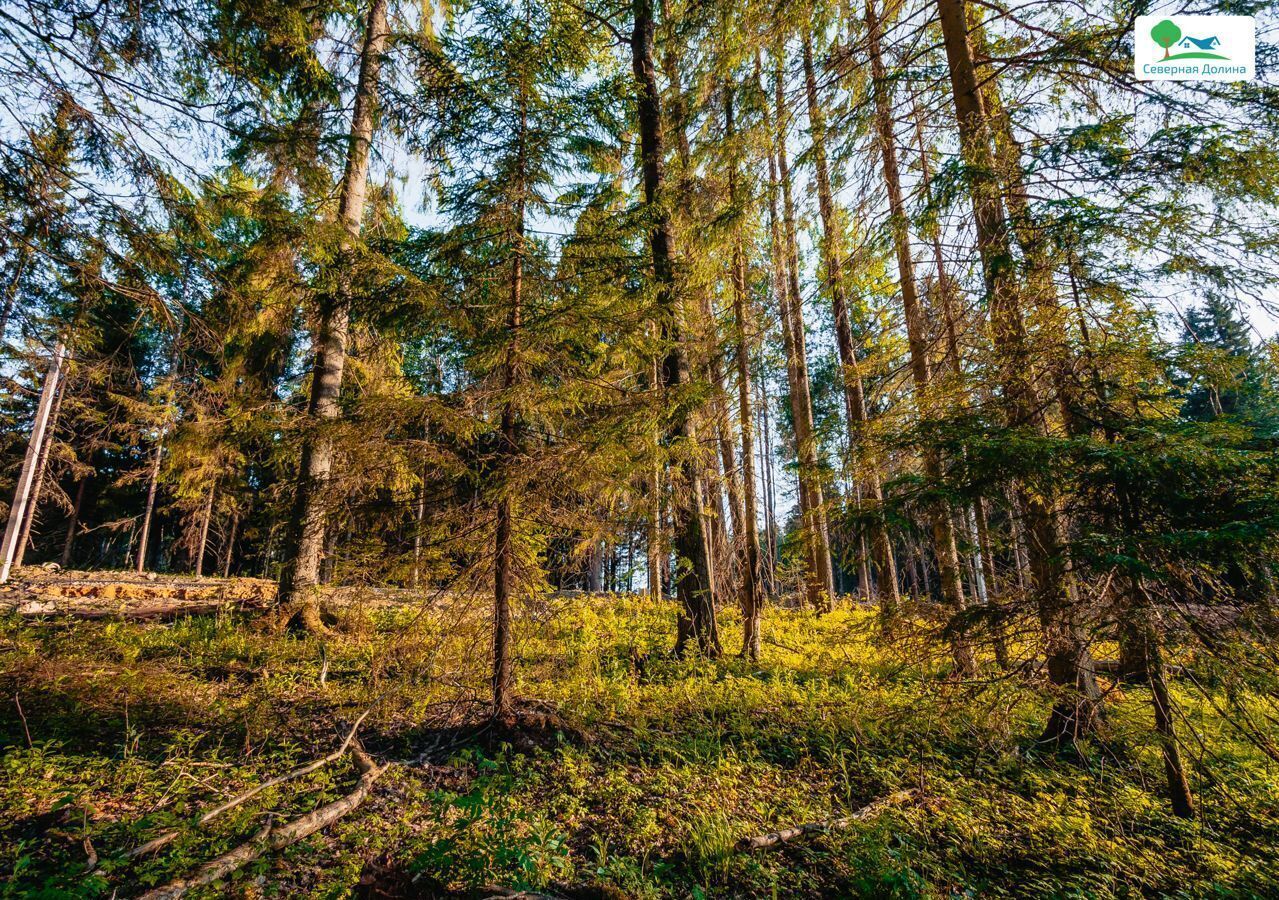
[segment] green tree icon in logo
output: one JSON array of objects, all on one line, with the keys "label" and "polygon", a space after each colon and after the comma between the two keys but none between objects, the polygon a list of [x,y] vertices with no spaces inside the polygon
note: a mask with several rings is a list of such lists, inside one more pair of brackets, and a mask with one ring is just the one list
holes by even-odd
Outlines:
[{"label": "green tree icon in logo", "polygon": [[1156,43],[1165,49],[1164,59],[1169,59],[1170,49],[1183,35],[1180,29],[1172,20],[1166,19],[1156,24],[1151,31],[1151,36]]}]

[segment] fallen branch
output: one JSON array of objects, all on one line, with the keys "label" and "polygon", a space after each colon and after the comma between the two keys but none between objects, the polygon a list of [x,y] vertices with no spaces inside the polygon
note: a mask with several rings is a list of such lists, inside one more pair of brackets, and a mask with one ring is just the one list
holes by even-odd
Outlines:
[{"label": "fallen branch", "polygon": [[748,852],[780,846],[808,834],[817,833],[826,833],[833,830],[847,827],[853,823],[871,818],[890,806],[901,805],[915,798],[919,793],[917,789],[910,789],[896,792],[873,802],[846,816],[812,823],[807,823],[762,835],[740,839],[734,848],[736,852]]},{"label": "fallen branch", "polygon": [[[194,824],[198,827],[203,827],[218,816],[246,802],[265,790],[311,773],[343,756],[351,745],[362,723],[372,710],[367,708],[356,720],[337,749],[325,756],[298,767],[285,774],[271,778],[211,809],[200,816]],[[125,853],[124,858],[128,859],[154,852],[166,846],[179,836],[180,831],[176,829],[165,833]]]},{"label": "fallen branch", "polygon": [[361,776],[354,789],[343,797],[296,819],[277,829],[269,822],[253,838],[200,867],[190,878],[177,880],[146,893],[138,900],[176,900],[192,889],[210,884],[227,876],[266,853],[279,851],[306,838],[332,824],[359,806],[367,798],[376,780],[386,771],[387,765],[378,766],[357,745],[351,748],[353,758]]}]

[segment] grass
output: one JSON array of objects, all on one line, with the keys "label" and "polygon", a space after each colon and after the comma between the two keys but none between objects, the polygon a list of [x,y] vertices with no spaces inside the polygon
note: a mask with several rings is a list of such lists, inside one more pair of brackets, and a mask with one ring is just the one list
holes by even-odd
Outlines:
[{"label": "grass", "polygon": [[[248,620],[222,615],[169,624],[0,622],[0,746],[0,894],[10,897],[125,897],[180,876],[252,834],[270,812],[284,819],[346,792],[355,778],[346,760],[261,795],[204,831],[192,829],[154,858],[125,861],[121,853],[230,795],[334,748],[344,725],[372,705],[363,733],[368,748],[384,758],[410,758],[431,749],[433,766],[394,766],[369,802],[328,831],[248,867],[208,896],[451,896],[483,883],[613,897],[1262,897],[1279,895],[1279,771],[1223,722],[1205,698],[1179,690],[1190,747],[1202,818],[1187,824],[1168,813],[1144,688],[1113,689],[1105,734],[1077,759],[1046,752],[1034,743],[1049,704],[1039,684],[1016,678],[950,682],[944,649],[913,642],[907,652],[877,643],[870,614],[846,608],[819,618],[803,611],[769,610],[763,661],[671,661],[673,610],[637,599],[577,599],[530,605],[519,618],[518,694],[550,703],[584,736],[508,742],[467,730],[486,694],[484,609],[456,605],[415,613],[348,612],[327,640],[269,635]],[[847,811],[902,787],[921,787],[924,799],[851,828],[772,851],[741,855],[731,849],[739,838]],[[740,634],[731,611],[725,613],[726,647]],[[100,863],[85,872],[90,847]]]}]

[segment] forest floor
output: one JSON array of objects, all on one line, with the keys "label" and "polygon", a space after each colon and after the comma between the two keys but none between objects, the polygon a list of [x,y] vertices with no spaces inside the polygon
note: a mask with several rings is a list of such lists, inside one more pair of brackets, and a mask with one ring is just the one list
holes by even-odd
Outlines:
[{"label": "forest floor", "polygon": [[[201,828],[192,823],[202,811],[293,767],[332,752],[365,709],[359,737],[373,759],[392,763],[363,804],[316,836],[260,858],[192,896],[467,897],[483,884],[569,897],[1252,897],[1279,896],[1279,768],[1238,737],[1214,708],[1210,667],[1196,673],[1208,696],[1177,683],[1202,817],[1187,823],[1168,812],[1145,688],[1110,686],[1105,736],[1072,756],[1035,745],[1048,707],[1042,684],[1027,675],[948,680],[946,653],[920,636],[890,643],[877,640],[872,613],[845,607],[820,618],[804,611],[769,609],[762,661],[672,661],[673,608],[632,597],[576,597],[526,603],[518,620],[517,677],[527,721],[512,727],[485,725],[487,610],[479,600],[400,610],[343,605],[329,636],[272,635],[248,613],[225,613],[161,622],[0,618],[0,895],[11,897],[132,897],[182,876],[254,835],[265,821],[284,822],[349,793],[358,777],[349,755],[257,795]],[[772,850],[736,851],[739,839],[844,814],[908,788],[914,795],[861,821]],[[127,851],[174,828],[179,834],[158,852],[127,858]],[[731,609],[722,620],[726,648],[735,649],[741,630]]]}]

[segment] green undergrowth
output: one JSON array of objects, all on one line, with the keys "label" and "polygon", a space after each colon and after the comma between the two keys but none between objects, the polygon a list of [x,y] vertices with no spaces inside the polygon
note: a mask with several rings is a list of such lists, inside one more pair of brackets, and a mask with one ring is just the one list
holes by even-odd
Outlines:
[{"label": "green undergrowth", "polygon": [[[1262,897],[1279,895],[1279,769],[1223,720],[1224,700],[1175,684],[1201,818],[1189,824],[1169,814],[1143,687],[1111,689],[1103,738],[1066,757],[1035,744],[1049,705],[1041,685],[1020,676],[950,680],[945,652],[915,637],[909,645],[877,640],[871,614],[846,608],[820,618],[803,611],[769,610],[762,661],[670,659],[674,609],[628,598],[576,598],[526,607],[518,622],[518,693],[532,708],[559,712],[532,740],[481,728],[488,646],[484,604],[455,601],[423,611],[345,612],[325,639],[271,634],[252,621],[227,615],[169,623],[0,623],[0,746],[0,894],[13,897],[128,897],[180,876],[253,835],[269,818],[278,824],[349,792],[357,777],[347,758],[260,795],[200,830],[190,824],[207,807],[333,749],[360,712],[372,707],[361,731],[366,748],[382,759],[428,758],[429,765],[394,764],[367,803],[322,834],[256,861],[203,896],[460,896],[486,883],[579,897]],[[738,839],[843,813],[903,788],[918,788],[918,799],[863,822],[774,851],[734,853]],[[181,836],[157,854],[130,860],[123,853],[173,827]],[[738,622],[725,612],[725,646],[739,641]]]}]

